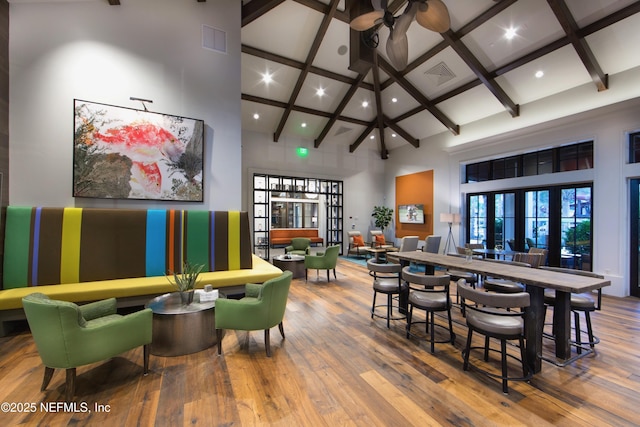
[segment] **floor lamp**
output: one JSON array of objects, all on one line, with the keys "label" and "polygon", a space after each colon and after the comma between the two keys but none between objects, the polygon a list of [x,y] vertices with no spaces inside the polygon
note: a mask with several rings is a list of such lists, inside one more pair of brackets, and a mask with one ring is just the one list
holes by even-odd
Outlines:
[{"label": "floor lamp", "polygon": [[448,235],[444,247],[443,254],[447,254],[451,248],[455,249],[456,245],[454,237],[452,231],[452,225],[460,223],[460,215],[453,213],[440,213],[440,222],[448,223],[449,229]]}]

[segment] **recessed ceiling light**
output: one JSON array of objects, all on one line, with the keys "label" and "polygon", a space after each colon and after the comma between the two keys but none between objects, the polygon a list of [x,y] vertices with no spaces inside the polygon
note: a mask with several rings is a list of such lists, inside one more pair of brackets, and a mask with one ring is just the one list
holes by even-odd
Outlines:
[{"label": "recessed ceiling light", "polygon": [[397,135],[395,133],[392,133],[391,135],[394,139]]},{"label": "recessed ceiling light", "polygon": [[258,113],[254,113],[253,116],[254,119],[256,120],[260,118],[260,115]]},{"label": "recessed ceiling light", "polygon": [[273,80],[272,78],[272,74],[268,72],[266,72],[262,74],[262,80],[265,84],[269,84]]},{"label": "recessed ceiling light", "polygon": [[394,103],[395,103],[399,100],[395,97],[394,97],[390,100]]},{"label": "recessed ceiling light", "polygon": [[301,127],[305,128],[307,125],[304,121],[302,124],[301,122]]},{"label": "recessed ceiling light", "polygon": [[509,27],[505,32],[505,38],[509,40],[513,39],[517,34],[517,32],[516,34],[517,29],[513,27]]},{"label": "recessed ceiling light", "polygon": [[318,88],[316,91],[316,95],[320,97],[324,96],[325,92],[326,91],[322,88]]},{"label": "recessed ceiling light", "polygon": [[375,139],[375,137],[376,136],[372,135],[371,134],[370,139],[374,140],[372,139]]},{"label": "recessed ceiling light", "polygon": [[364,107],[364,108],[368,107],[369,104],[368,101],[363,101],[362,103],[362,107]]},{"label": "recessed ceiling light", "polygon": [[541,70],[540,70],[536,72],[535,75],[536,78],[540,78],[544,76],[544,72]]}]

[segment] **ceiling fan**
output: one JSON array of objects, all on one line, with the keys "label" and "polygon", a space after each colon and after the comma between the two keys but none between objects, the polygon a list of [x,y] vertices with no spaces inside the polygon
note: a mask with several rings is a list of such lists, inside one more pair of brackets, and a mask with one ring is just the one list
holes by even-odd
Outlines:
[{"label": "ceiling fan", "polygon": [[390,33],[386,47],[387,54],[394,68],[400,71],[407,67],[408,61],[408,46],[407,31],[414,17],[422,27],[440,33],[448,31],[450,27],[450,17],[446,5],[440,0],[409,0],[404,12],[396,17],[388,8],[388,0],[371,0],[373,11],[361,15],[353,19],[350,23],[351,28],[358,31],[365,31],[379,24],[383,24],[390,29]]}]

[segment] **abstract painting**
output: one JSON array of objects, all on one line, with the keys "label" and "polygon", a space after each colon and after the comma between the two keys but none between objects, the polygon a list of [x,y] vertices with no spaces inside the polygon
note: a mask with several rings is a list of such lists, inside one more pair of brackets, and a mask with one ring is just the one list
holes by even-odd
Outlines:
[{"label": "abstract painting", "polygon": [[74,103],[74,162],[73,197],[186,201],[203,202],[203,148],[204,122],[200,120],[80,100],[76,99]]}]

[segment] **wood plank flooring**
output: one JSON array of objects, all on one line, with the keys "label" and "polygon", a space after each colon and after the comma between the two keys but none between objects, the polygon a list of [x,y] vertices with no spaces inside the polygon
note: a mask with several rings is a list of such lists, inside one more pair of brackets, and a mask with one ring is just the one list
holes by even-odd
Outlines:
[{"label": "wood plank flooring", "polygon": [[[369,426],[445,425],[466,426],[504,425],[567,426],[628,426],[640,424],[640,299],[603,297],[603,311],[593,314],[594,330],[601,340],[596,353],[562,368],[543,361],[542,371],[529,382],[510,382],[510,395],[503,395],[500,383],[474,370],[463,372],[460,352],[467,336],[460,310],[454,309],[456,344],[437,344],[433,356],[426,341],[405,338],[405,321],[394,321],[388,330],[384,319],[371,319],[370,308],[373,292],[366,268],[340,259],[337,270],[338,278],[327,283],[325,274],[310,273],[307,284],[303,279],[293,281],[285,318],[285,341],[275,327],[271,332],[272,358],[265,357],[263,332],[228,332],[223,340],[223,356],[217,356],[215,347],[195,354],[178,357],[150,357],[150,375],[142,377],[142,349],[133,350],[109,361],[78,368],[77,391],[78,413],[59,408],[59,412],[44,411],[40,403],[64,401],[64,372],[56,372],[47,391],[39,392],[44,370],[29,332],[26,328],[0,340],[0,402],[37,404],[35,412],[0,412],[1,425],[35,425],[172,426],[180,425]],[[102,405],[103,411],[95,411],[95,405]],[[551,341],[545,350],[552,354]],[[91,412],[82,412],[84,403]]]}]

